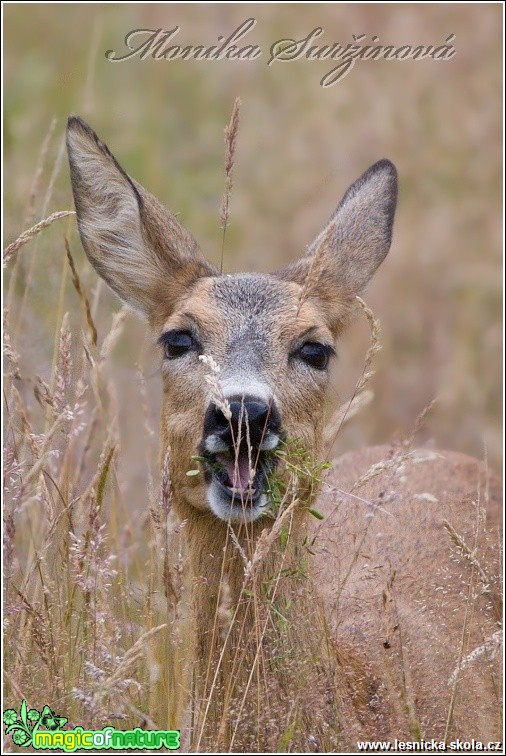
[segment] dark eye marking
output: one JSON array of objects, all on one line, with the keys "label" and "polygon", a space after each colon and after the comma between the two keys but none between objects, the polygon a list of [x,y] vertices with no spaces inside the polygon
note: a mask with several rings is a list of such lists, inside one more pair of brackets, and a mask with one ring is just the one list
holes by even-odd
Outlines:
[{"label": "dark eye marking", "polygon": [[293,356],[301,360],[313,368],[322,371],[327,368],[330,357],[336,353],[334,349],[331,345],[311,341],[307,341],[297,349]]},{"label": "dark eye marking", "polygon": [[175,329],[163,333],[157,341],[163,347],[164,355],[167,359],[174,359],[184,355],[191,351],[197,351],[199,347],[198,343],[190,331],[186,330]]}]

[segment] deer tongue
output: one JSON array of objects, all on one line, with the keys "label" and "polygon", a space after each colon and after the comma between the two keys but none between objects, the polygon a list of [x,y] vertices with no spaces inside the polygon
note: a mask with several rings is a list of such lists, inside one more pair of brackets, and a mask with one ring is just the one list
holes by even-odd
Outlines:
[{"label": "deer tongue", "polygon": [[238,490],[245,490],[251,488],[253,481],[253,475],[250,479],[250,468],[248,456],[239,455],[237,459],[231,459],[233,460],[222,458],[220,460],[227,474],[231,487]]}]

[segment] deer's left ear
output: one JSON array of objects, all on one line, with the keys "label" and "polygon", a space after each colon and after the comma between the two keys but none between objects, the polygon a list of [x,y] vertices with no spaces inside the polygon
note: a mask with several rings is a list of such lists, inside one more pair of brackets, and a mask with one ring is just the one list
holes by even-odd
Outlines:
[{"label": "deer's left ear", "polygon": [[164,311],[166,316],[196,279],[217,273],[202,255],[194,239],[169,210],[124,171],[107,147],[84,121],[75,115],[68,120],[67,141],[72,187],[81,239],[88,258],[97,272],[121,298],[153,322],[156,313]]},{"label": "deer's left ear", "polygon": [[349,188],[326,226],[310,247],[304,257],[276,274],[283,279],[295,281],[303,285],[309,275],[308,295],[321,300],[335,299],[340,300],[350,299],[361,292],[387,254],[391,244],[393,223],[397,199],[397,171],[392,163],[385,159],[374,164]]}]

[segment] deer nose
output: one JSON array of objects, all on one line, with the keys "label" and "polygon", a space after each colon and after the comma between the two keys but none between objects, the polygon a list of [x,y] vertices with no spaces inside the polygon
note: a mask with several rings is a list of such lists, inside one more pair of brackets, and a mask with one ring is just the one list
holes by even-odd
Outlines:
[{"label": "deer nose", "polygon": [[228,399],[230,414],[226,409],[213,404],[208,407],[204,422],[204,436],[215,435],[230,448],[238,443],[245,448],[249,443],[253,447],[261,447],[268,435],[279,434],[281,427],[280,416],[273,399],[269,404],[255,398],[243,397]]}]

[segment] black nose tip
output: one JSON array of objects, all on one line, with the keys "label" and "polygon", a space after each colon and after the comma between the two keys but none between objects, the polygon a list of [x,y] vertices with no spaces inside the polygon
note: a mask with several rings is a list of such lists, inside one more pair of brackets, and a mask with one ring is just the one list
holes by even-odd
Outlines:
[{"label": "black nose tip", "polygon": [[250,427],[261,426],[259,425],[265,426],[269,413],[269,406],[262,402],[252,400],[248,400],[243,402],[237,401],[230,402],[230,408],[232,415],[232,423],[238,425],[241,420],[241,414],[245,415],[244,421],[249,422]]},{"label": "black nose tip", "polygon": [[279,433],[281,426],[279,413],[273,401],[268,404],[255,398],[239,397],[234,397],[229,400],[231,417],[227,418],[224,412],[215,404],[209,405],[204,422],[204,436],[215,434],[229,446],[235,445],[239,437],[246,446],[248,439],[253,447],[259,446],[269,431]]}]

